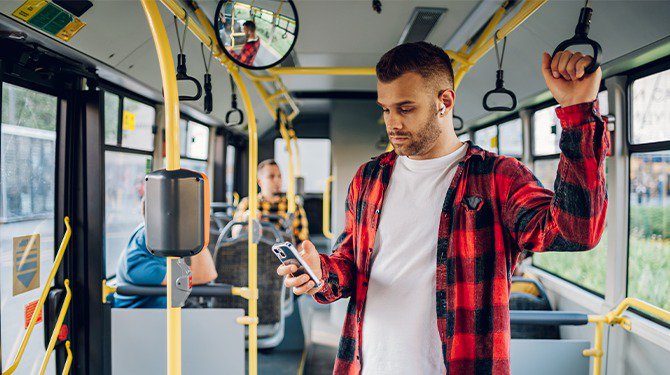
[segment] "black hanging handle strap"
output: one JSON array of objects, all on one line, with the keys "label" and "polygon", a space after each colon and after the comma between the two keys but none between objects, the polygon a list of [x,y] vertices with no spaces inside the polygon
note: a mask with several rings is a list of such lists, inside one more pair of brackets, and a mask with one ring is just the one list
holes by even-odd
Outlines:
[{"label": "black hanging handle strap", "polygon": [[572,46],[583,45],[589,45],[593,51],[593,60],[585,69],[585,74],[590,74],[596,71],[600,65],[600,59],[602,51],[601,45],[588,37],[592,13],[593,12],[592,8],[588,7],[588,2],[587,0],[585,6],[581,9],[578,23],[575,29],[575,35],[571,38],[563,41],[557,46],[552,55],[553,58],[557,53],[565,50]]},{"label": "black hanging handle strap", "polygon": [[185,21],[185,27],[181,40],[179,37],[179,33],[177,25],[177,19],[175,15],[174,19],[175,29],[177,32],[177,39],[179,48],[179,52],[177,60],[177,72],[176,77],[177,81],[189,81],[193,82],[196,88],[196,94],[192,96],[182,95],[178,96],[180,101],[198,101],[202,96],[202,87],[199,81],[195,78],[188,75],[186,65],[186,57],[183,51],[184,49],[189,19],[187,14]]},{"label": "black hanging handle strap", "polygon": [[[231,93],[232,91],[231,100],[231,109],[226,113],[225,118],[225,126],[238,126],[244,124],[244,112],[237,107],[237,103],[236,86],[233,78],[230,74]],[[238,121],[233,121],[235,115],[239,116]]]},{"label": "black hanging handle strap", "polygon": [[[515,109],[517,104],[517,100],[515,94],[511,91],[504,88],[504,73],[502,69],[502,66],[506,44],[506,36],[503,40],[502,54],[498,55],[498,42],[497,31],[494,36],[494,45],[496,53],[496,57],[498,62],[498,69],[496,73],[496,83],[495,88],[484,95],[482,105],[488,111],[511,111]],[[512,102],[511,106],[507,107],[503,106],[494,106],[492,107],[488,105],[488,98],[494,94],[501,94],[509,96]]]}]

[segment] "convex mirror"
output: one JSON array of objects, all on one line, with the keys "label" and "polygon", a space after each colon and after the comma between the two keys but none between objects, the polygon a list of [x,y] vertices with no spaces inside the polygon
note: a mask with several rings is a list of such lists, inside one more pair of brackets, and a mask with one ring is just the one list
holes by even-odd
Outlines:
[{"label": "convex mirror", "polygon": [[262,70],[276,65],[283,61],[291,52],[297,39],[298,31],[298,16],[293,0],[244,0],[240,1],[220,0],[217,6],[215,20],[218,41],[225,54],[233,61],[244,68]]}]

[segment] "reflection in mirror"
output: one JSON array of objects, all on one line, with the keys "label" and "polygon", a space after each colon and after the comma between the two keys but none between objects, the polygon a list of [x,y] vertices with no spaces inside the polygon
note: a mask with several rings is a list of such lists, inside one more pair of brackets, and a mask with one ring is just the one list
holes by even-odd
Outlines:
[{"label": "reflection in mirror", "polygon": [[227,56],[241,66],[251,69],[266,69],[280,63],[291,51],[295,43],[298,33],[298,21],[297,12],[292,1],[288,0],[246,0],[240,1],[220,0],[217,7],[215,23],[218,40]]}]

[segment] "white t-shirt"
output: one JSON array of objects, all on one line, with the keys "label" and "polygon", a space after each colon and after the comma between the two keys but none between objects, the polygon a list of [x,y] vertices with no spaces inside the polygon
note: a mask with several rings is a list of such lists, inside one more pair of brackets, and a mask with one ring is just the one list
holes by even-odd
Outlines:
[{"label": "white t-shirt", "polygon": [[465,144],[447,156],[426,160],[414,160],[400,156],[396,161],[390,182],[385,193],[379,226],[376,235],[364,315],[362,338],[362,375],[381,374],[445,374],[442,347],[437,327],[436,304],[436,284],[437,244],[440,214],[448,188],[455,174],[456,168],[468,149]]}]

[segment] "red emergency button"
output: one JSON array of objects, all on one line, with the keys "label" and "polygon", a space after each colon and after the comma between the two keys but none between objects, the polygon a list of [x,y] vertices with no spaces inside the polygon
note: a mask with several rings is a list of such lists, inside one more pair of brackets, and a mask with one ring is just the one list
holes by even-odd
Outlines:
[{"label": "red emergency button", "polygon": [[63,324],[60,329],[60,331],[58,335],[58,339],[59,341],[63,341],[67,339],[69,330],[68,326],[65,324]]}]

